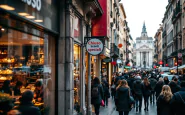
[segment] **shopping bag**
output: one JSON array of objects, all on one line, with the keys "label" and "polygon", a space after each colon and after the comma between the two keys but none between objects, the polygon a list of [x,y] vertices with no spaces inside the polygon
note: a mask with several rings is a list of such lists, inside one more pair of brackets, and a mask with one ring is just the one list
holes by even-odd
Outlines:
[{"label": "shopping bag", "polygon": [[103,99],[101,102],[101,106],[105,106],[104,101]]}]

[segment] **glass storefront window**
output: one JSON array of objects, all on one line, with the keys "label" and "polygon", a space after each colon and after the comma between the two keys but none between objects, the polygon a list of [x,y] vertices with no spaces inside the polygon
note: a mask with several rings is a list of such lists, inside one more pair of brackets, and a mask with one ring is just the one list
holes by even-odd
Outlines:
[{"label": "glass storefront window", "polygon": [[75,112],[80,112],[80,45],[79,47],[76,43],[74,46],[74,109],[77,111]]},{"label": "glass storefront window", "polygon": [[[54,115],[55,111],[55,69],[56,71],[55,64],[55,39],[51,36],[46,34],[45,33],[44,38],[37,37],[32,35],[8,28],[5,28],[0,25],[0,89],[2,86],[4,81],[6,80],[10,80],[11,82],[11,91],[14,91],[14,88],[17,81],[22,81],[23,85],[20,90],[21,92],[20,94],[10,93],[10,95],[17,97],[21,96],[22,93],[28,89],[32,90],[36,95],[33,101],[34,105],[40,108],[43,115]],[[40,81],[42,86],[41,87],[43,88],[39,89],[38,88],[34,86],[36,85],[34,84],[39,81]],[[39,92],[43,92],[43,95],[38,95],[36,91],[37,91],[39,90]],[[18,104],[20,100],[17,100],[14,104]]]},{"label": "glass storefront window", "polygon": [[72,25],[71,30],[72,28],[72,37],[76,40],[82,41],[81,40],[81,21],[78,17],[74,16],[71,20],[72,21]]}]

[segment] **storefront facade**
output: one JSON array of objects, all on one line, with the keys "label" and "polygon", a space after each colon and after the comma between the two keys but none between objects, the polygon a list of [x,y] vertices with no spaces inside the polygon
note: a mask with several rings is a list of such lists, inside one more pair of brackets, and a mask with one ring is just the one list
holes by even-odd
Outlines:
[{"label": "storefront facade", "polygon": [[[84,46],[85,42],[83,38],[91,36],[91,18],[101,15],[103,12],[98,2],[83,2],[79,0],[61,0],[63,1],[55,0],[38,0],[34,1],[30,0],[22,0],[14,2],[10,0],[1,0],[0,3],[0,70],[0,81],[6,80],[17,79],[23,81],[25,86],[29,86],[30,90],[34,90],[34,84],[36,80],[41,79],[45,88],[44,105],[47,108],[45,112],[46,115],[71,115],[80,113],[85,115],[90,104],[87,106],[87,98],[86,96],[87,92],[88,78],[87,71],[88,63],[86,57],[86,50]],[[98,61],[96,60],[101,58],[97,56],[89,56],[93,60],[94,65],[90,65],[94,68]],[[94,71],[92,68],[92,74]],[[94,76],[97,75],[98,71]]]},{"label": "storefront facade", "polygon": [[58,32],[57,21],[57,5],[56,1],[47,1],[47,2],[39,0],[31,5],[30,1],[19,1],[13,2],[10,0],[1,0],[0,3],[0,64],[0,82],[1,80],[0,86],[6,80],[11,80],[12,82],[17,81],[22,81],[23,85],[21,92],[24,92],[24,90],[29,89],[33,91],[35,90],[34,84],[39,80],[42,81],[44,90],[43,103],[44,111],[42,113],[52,115],[57,113],[56,108],[56,104],[54,100],[56,100],[56,84],[57,86],[56,79],[57,72],[56,61],[56,44]]}]

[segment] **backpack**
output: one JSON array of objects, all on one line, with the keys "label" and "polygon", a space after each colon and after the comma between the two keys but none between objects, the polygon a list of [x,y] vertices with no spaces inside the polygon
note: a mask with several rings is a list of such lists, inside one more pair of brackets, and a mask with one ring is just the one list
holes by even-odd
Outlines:
[{"label": "backpack", "polygon": [[99,96],[99,87],[98,86],[94,86],[92,89],[91,96],[93,98],[98,98]]}]

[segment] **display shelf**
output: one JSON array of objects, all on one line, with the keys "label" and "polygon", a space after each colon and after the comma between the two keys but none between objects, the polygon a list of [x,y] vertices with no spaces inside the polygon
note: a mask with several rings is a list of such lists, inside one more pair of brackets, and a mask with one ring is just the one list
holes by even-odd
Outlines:
[{"label": "display shelf", "polygon": [[13,73],[11,74],[0,74],[1,75],[5,76],[12,75],[13,75]]},{"label": "display shelf", "polygon": [[0,62],[0,64],[14,64],[16,62]]}]

